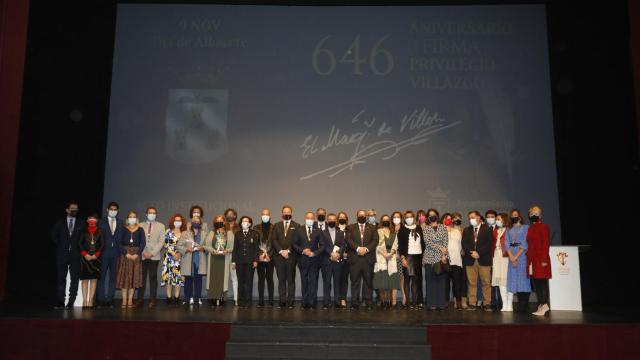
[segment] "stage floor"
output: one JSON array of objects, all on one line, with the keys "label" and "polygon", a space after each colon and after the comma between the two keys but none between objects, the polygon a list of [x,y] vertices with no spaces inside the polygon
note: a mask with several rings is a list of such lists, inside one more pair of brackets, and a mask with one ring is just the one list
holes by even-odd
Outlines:
[{"label": "stage floor", "polygon": [[133,309],[109,308],[89,309],[57,310],[45,305],[28,303],[30,304],[0,304],[0,318],[68,320],[140,321],[225,323],[232,324],[299,324],[322,325],[381,325],[404,326],[453,325],[565,325],[610,324],[640,324],[640,309],[607,309],[581,312],[567,311],[552,311],[546,317],[535,317],[529,314],[474,311],[449,309],[441,311],[388,309],[360,310],[314,309],[305,311],[298,306],[294,309],[258,308],[241,309],[228,304],[223,308],[212,308],[207,306],[191,307],[182,306],[176,307],[159,304],[154,310],[146,307]]}]

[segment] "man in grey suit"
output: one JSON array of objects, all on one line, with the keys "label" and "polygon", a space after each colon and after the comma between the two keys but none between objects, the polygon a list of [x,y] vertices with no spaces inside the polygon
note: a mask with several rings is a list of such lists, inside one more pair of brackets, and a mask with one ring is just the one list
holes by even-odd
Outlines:
[{"label": "man in grey suit", "polygon": [[294,308],[295,291],[296,255],[292,248],[292,244],[295,237],[295,232],[299,225],[292,220],[292,214],[293,208],[289,205],[284,205],[281,211],[283,220],[275,224],[273,228],[271,241],[274,252],[274,260],[276,271],[278,277],[279,307],[282,308],[287,307]]},{"label": "man in grey suit", "polygon": [[138,225],[145,231],[146,237],[146,245],[142,255],[142,271],[143,279],[142,286],[138,291],[138,296],[136,302],[136,306],[142,306],[145,293],[147,278],[149,279],[150,291],[150,296],[149,307],[152,308],[156,305],[158,282],[158,267],[161,257],[161,251],[163,248],[165,232],[165,225],[156,220],[158,210],[154,207],[149,207],[146,211],[147,221],[142,222]]},{"label": "man in grey suit", "polygon": [[[348,261],[350,266],[351,292],[351,309],[358,309],[362,299],[364,299],[368,310],[372,310],[373,276],[373,265],[376,260],[375,252],[379,239],[376,226],[367,223],[367,219],[365,210],[357,210],[357,223],[347,226],[347,242],[349,249]],[[362,297],[360,294],[361,283],[362,285]]]}]

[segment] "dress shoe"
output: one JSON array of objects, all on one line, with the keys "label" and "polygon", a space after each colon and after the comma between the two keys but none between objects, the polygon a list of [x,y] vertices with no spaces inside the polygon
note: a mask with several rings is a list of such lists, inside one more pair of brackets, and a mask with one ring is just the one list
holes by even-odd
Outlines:
[{"label": "dress shoe", "polygon": [[359,305],[355,304],[352,304],[350,308],[352,310],[359,310]]},{"label": "dress shoe", "polygon": [[54,305],[54,309],[58,309],[58,310],[66,308],[65,307],[65,306],[64,302],[58,302]]},{"label": "dress shoe", "polygon": [[263,308],[264,306],[264,301],[259,301],[257,305],[258,308]]},{"label": "dress shoe", "polygon": [[474,305],[469,304],[467,308],[467,310],[472,311],[478,310],[476,309],[478,308]]},{"label": "dress shoe", "polygon": [[550,310],[548,305],[546,304],[544,304],[539,306],[537,311],[533,313],[532,314],[536,316],[545,316],[548,312]]},{"label": "dress shoe", "polygon": [[73,300],[69,300],[69,301],[65,307],[67,309],[73,309],[74,305],[75,299],[71,299]]},{"label": "dress shoe", "polygon": [[274,306],[274,302],[273,300],[269,300],[268,305],[266,305],[270,308],[273,308]]},{"label": "dress shoe", "polygon": [[322,307],[323,310],[328,310],[330,307],[330,305],[328,304],[324,304]]}]

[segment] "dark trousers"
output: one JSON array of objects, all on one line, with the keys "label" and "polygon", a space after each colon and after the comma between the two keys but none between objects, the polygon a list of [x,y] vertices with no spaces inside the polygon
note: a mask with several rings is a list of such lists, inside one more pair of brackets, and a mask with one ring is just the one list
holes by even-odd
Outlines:
[{"label": "dark trousers", "polygon": [[[350,262],[351,296],[351,301],[352,305],[359,305],[363,299],[367,306],[371,305],[372,301],[373,288],[372,284],[373,270],[372,266],[364,257],[357,257]],[[359,293],[362,285],[362,294]]]},{"label": "dark trousers", "polygon": [[427,306],[431,307],[440,308],[445,308],[446,306],[445,288],[447,277],[446,273],[436,274],[433,271],[433,264],[426,264],[425,268],[426,290],[426,300]]},{"label": "dark trousers", "polygon": [[257,272],[258,274],[258,288],[259,302],[262,303],[264,302],[265,281],[268,289],[268,298],[270,302],[273,302],[274,296],[274,282],[273,275],[275,266],[273,261],[268,262],[258,262]]},{"label": "dark trousers", "polygon": [[251,263],[246,264],[236,264],[236,272],[238,280],[238,306],[250,306],[251,302],[253,285],[253,280],[254,270]]},{"label": "dark trousers", "polygon": [[513,309],[517,312],[528,312],[530,293],[526,292],[520,292],[515,294],[518,300],[518,309]]},{"label": "dark trousers", "polygon": [[319,267],[317,262],[305,256],[298,259],[298,266],[300,271],[302,300],[303,305],[311,306],[316,304],[317,300],[318,279]]},{"label": "dark trousers", "polygon": [[79,254],[77,256],[70,253],[63,255],[58,255],[57,260],[57,288],[56,299],[58,303],[64,303],[65,297],[66,283],[67,273],[70,273],[69,302],[73,303],[77,296],[79,280],[80,263]]},{"label": "dark trousers", "polygon": [[295,299],[295,288],[296,260],[292,253],[291,253],[288,259],[286,259],[279,255],[275,255],[274,259],[276,272],[278,277],[278,283],[279,299],[280,303],[293,303]]},{"label": "dark trousers", "polygon": [[499,309],[500,309],[504,306],[502,304],[503,300],[501,297],[500,293],[499,288],[498,286],[493,286],[492,289],[492,296],[491,305]]},{"label": "dark trousers", "polygon": [[349,289],[350,266],[348,261],[343,260],[340,275],[340,280],[339,284],[340,290],[340,301],[345,300],[346,302]]},{"label": "dark trousers", "polygon": [[[101,275],[98,281],[96,294],[99,301],[104,302],[109,302],[113,301],[115,294],[115,289],[117,265],[118,258],[120,254],[117,252],[111,251],[102,255],[101,270]],[[108,283],[106,282],[108,277]]]},{"label": "dark trousers", "polygon": [[538,301],[538,305],[550,304],[549,303],[549,286],[548,279],[533,279],[536,295]]},{"label": "dark trousers", "polygon": [[461,301],[461,298],[467,294],[463,294],[463,289],[466,289],[466,282],[464,274],[464,271],[462,267],[456,265],[452,265],[451,268],[450,277],[452,284],[453,295],[456,300]]},{"label": "dark trousers", "polygon": [[138,299],[143,299],[145,295],[146,288],[147,278],[149,279],[149,285],[150,299],[157,300],[157,296],[158,278],[157,273],[159,262],[159,260],[146,259],[142,261],[142,287],[138,291]]},{"label": "dark trousers", "polygon": [[334,262],[330,261],[322,264],[323,292],[323,305],[331,305],[331,300],[332,280],[333,284],[334,301],[336,305],[339,305],[341,298],[341,283],[343,262]]},{"label": "dark trousers", "polygon": [[197,274],[190,276],[185,276],[184,297],[187,301],[193,297],[196,302],[200,299],[202,292],[202,275]]},{"label": "dark trousers", "polygon": [[409,268],[403,268],[404,274],[404,283],[405,293],[407,297],[408,302],[412,305],[420,304],[423,297],[422,294],[422,284],[423,280],[422,271],[422,255],[407,255],[412,258],[409,262],[409,266],[411,266],[413,270],[413,275],[409,276]]}]

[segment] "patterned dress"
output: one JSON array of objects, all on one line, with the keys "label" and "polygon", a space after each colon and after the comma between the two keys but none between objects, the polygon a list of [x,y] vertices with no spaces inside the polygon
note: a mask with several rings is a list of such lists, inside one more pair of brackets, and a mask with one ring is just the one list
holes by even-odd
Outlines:
[{"label": "patterned dress", "polygon": [[518,226],[514,226],[507,231],[505,241],[505,246],[507,251],[511,251],[511,255],[515,255],[521,247],[525,250],[519,257],[517,261],[517,265],[515,268],[509,261],[507,276],[507,291],[511,293],[526,292],[531,292],[531,286],[529,278],[527,276],[527,254],[526,254],[528,247],[527,239],[528,227],[527,225],[522,225]]},{"label": "patterned dress", "polygon": [[171,229],[166,232],[164,244],[165,254],[163,261],[162,276],[161,286],[165,286],[168,284],[172,286],[184,286],[184,281],[181,270],[180,260],[176,260],[173,256],[169,254],[169,251],[173,252],[177,251],[177,247],[178,239]]}]

